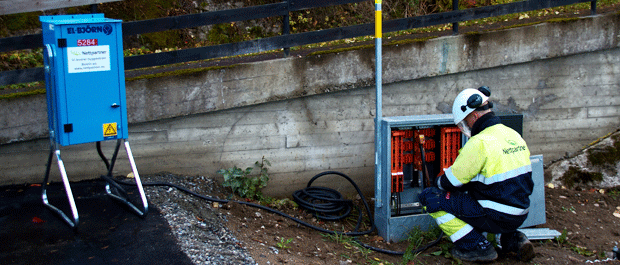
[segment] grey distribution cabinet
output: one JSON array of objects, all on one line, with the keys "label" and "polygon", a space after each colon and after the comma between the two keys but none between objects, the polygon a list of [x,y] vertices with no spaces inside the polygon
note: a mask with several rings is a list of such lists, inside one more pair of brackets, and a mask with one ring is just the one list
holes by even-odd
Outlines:
[{"label": "grey distribution cabinet", "polygon": [[121,20],[105,18],[102,14],[41,16],[44,51],[45,75],[46,80],[48,111],[48,120],[51,137],[62,146],[107,140],[127,138],[127,122]]},{"label": "grey distribution cabinet", "polygon": [[[397,242],[408,239],[408,233],[416,226],[423,230],[436,226],[434,219],[424,211],[422,206],[417,199],[417,195],[426,187],[419,163],[421,159],[425,160],[429,176],[436,176],[442,168],[446,168],[450,166],[458,155],[458,151],[463,145],[467,139],[453,123],[453,118],[451,114],[385,117],[379,120],[380,135],[382,144],[380,154],[381,172],[376,176],[375,191],[375,214],[374,218],[378,233],[387,241]],[[532,164],[532,175],[535,185],[533,193],[530,197],[531,204],[528,217],[520,228],[529,227],[546,223],[545,209],[543,159],[541,155],[530,156]],[[523,115],[511,114],[497,114],[503,123],[522,134]],[[420,149],[414,141],[421,133],[426,139],[424,145],[425,155],[422,159]]]}]

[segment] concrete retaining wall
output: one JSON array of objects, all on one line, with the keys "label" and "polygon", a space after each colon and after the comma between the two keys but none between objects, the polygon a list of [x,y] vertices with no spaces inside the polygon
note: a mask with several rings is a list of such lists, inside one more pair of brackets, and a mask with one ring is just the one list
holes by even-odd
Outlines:
[{"label": "concrete retaining wall", "polygon": [[[265,192],[272,195],[289,195],[294,190],[303,187],[314,174],[328,170],[338,170],[350,175],[367,192],[374,191],[374,49],[369,48],[344,52],[259,62],[174,76],[146,78],[127,82],[128,111],[130,123],[129,138],[141,175],[166,171],[182,174],[215,175],[215,171],[235,165],[244,168],[264,157],[271,161],[270,182]],[[620,126],[620,50],[618,46],[619,18],[616,14],[583,18],[572,22],[548,23],[493,32],[444,37],[423,41],[385,45],[384,50],[383,116],[392,116],[449,113],[453,99],[462,88],[484,85],[491,87],[496,111],[525,114],[524,136],[533,154],[543,154],[547,163],[581,147]],[[46,125],[45,95],[1,101],[0,158],[0,185],[42,181],[49,148]],[[61,148],[70,180],[93,178],[105,172],[105,167],[96,154],[95,145],[86,144]],[[125,156],[120,156],[116,173],[123,174],[130,172]],[[329,186],[340,186],[341,180],[325,180]],[[105,151],[111,156],[111,143],[104,143]],[[53,173],[56,181],[58,174],[55,167]]]}]

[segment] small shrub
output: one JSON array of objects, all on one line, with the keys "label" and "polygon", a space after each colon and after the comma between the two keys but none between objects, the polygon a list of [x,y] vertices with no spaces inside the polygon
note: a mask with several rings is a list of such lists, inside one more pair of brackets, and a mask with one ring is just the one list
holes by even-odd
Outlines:
[{"label": "small shrub", "polygon": [[282,249],[286,249],[290,248],[289,244],[293,241],[293,238],[285,239],[286,238],[281,238],[279,243],[278,241],[277,244],[278,248]]},{"label": "small shrub", "polygon": [[260,190],[267,185],[268,179],[268,166],[271,166],[270,162],[266,159],[263,156],[261,162],[256,161],[254,166],[260,168],[260,173],[256,176],[249,176],[253,170],[253,167],[249,167],[243,170],[235,166],[231,168],[218,170],[217,173],[223,175],[224,179],[222,186],[231,188],[232,192],[243,198],[260,201],[264,198]]},{"label": "small shrub", "polygon": [[568,234],[567,229],[564,229],[561,234],[561,235],[555,238],[556,241],[559,245],[560,246],[568,244],[567,235]]}]

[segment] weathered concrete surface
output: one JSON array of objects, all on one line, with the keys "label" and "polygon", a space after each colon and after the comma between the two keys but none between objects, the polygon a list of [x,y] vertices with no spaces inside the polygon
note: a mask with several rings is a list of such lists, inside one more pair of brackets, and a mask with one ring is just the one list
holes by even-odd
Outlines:
[{"label": "weathered concrete surface", "polygon": [[[620,130],[619,130],[594,142],[570,157],[553,162],[545,169],[545,178],[547,182],[558,187],[567,186],[565,178],[572,179],[573,181],[568,181],[569,184],[574,186],[569,188],[579,187],[583,189],[598,188],[611,188],[620,186],[620,178],[618,172],[620,172],[620,160],[618,156],[618,151],[611,150],[617,150],[620,142]],[[565,174],[571,170],[577,170],[583,174],[601,174],[601,180],[596,180],[579,182],[574,180],[574,176]],[[605,156],[605,161],[590,161],[590,155],[597,157]]]},{"label": "weathered concrete surface", "polygon": [[[346,52],[260,62],[182,75],[143,79],[126,82],[131,144],[141,174],[169,171],[181,174],[212,174],[219,169],[235,165],[242,167],[250,166],[264,156],[272,162],[270,183],[266,192],[276,195],[286,195],[303,186],[314,174],[327,170],[338,170],[350,175],[367,191],[372,191],[374,183],[374,49],[362,49]],[[524,134],[533,154],[544,154],[546,162],[557,159],[620,126],[619,112],[620,90],[620,51],[618,47],[619,15],[586,17],[573,22],[549,23],[480,34],[466,34],[384,47],[384,67],[383,116],[391,116],[448,113],[454,97],[463,87],[491,86],[497,111],[525,113]],[[1,101],[0,140],[5,144],[1,146],[0,184],[39,182],[43,176],[48,151],[46,122],[45,95]],[[74,180],[99,176],[104,168],[92,144],[62,148],[69,176]],[[120,174],[130,172],[122,155],[116,168]]]}]

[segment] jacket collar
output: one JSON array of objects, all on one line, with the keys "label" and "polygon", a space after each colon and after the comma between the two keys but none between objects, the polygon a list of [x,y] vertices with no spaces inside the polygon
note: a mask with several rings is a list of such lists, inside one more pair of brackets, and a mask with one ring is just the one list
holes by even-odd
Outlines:
[{"label": "jacket collar", "polygon": [[474,124],[472,130],[472,136],[473,136],[481,132],[485,129],[494,125],[499,124],[501,123],[500,119],[492,112],[489,112],[478,119]]}]

